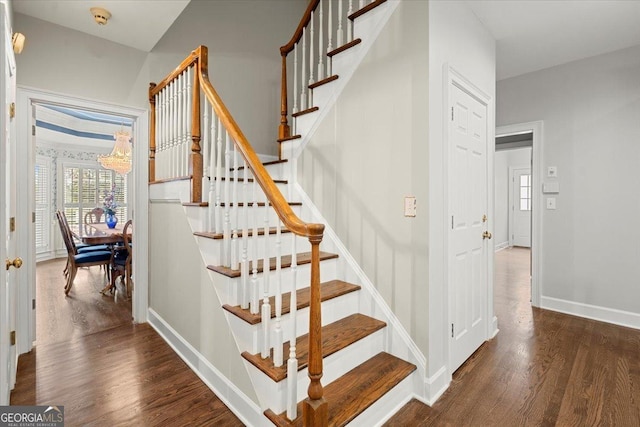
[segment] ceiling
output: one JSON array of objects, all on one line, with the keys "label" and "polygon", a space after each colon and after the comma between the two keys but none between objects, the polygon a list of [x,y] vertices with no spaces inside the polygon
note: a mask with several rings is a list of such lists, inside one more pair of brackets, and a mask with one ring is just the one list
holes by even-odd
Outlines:
[{"label": "ceiling", "polygon": [[[497,59],[497,79],[499,80],[640,44],[640,0],[465,0],[468,6],[496,39]],[[66,0],[60,1],[20,0],[13,2],[14,11],[31,16],[141,50],[150,52],[191,0]],[[100,6],[110,11],[113,15],[107,25],[101,27],[95,23],[89,9],[94,6]]]},{"label": "ceiling", "polygon": [[[160,1],[146,0],[64,0],[60,1],[20,0],[11,3],[15,12],[30,16],[144,51],[150,52],[191,0],[164,0]],[[107,10],[113,15],[106,25],[98,25],[94,20],[90,11],[90,7],[101,7]]]},{"label": "ceiling", "polygon": [[466,0],[467,5],[488,29],[496,40],[497,71],[497,80],[499,80],[640,44],[640,0],[579,0]]}]

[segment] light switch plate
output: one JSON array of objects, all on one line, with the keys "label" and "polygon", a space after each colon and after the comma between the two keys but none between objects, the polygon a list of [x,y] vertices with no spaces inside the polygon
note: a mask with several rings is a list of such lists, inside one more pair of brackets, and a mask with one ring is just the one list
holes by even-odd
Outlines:
[{"label": "light switch plate", "polygon": [[416,198],[413,196],[406,196],[404,200],[404,216],[407,217],[415,217],[416,215]]},{"label": "light switch plate", "polygon": [[554,197],[550,197],[546,199],[546,208],[549,210],[555,210],[556,208],[556,198]]},{"label": "light switch plate", "polygon": [[547,169],[547,177],[549,177],[556,178],[558,175],[557,166],[549,166]]},{"label": "light switch plate", "polygon": [[551,182],[547,182],[543,183],[543,193],[559,193],[559,182],[555,181]]}]

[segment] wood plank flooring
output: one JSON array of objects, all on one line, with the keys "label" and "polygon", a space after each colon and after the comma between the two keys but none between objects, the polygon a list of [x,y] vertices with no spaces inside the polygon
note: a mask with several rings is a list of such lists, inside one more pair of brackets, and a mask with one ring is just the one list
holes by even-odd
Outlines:
[{"label": "wood plank flooring", "polygon": [[450,387],[432,408],[416,401],[412,402],[384,425],[389,426],[461,426],[640,426],[640,331],[545,310],[531,308],[529,301],[529,249],[513,248],[497,252],[495,275],[495,306],[500,332],[493,340],[484,344],[454,375]]},{"label": "wood plank flooring", "polygon": [[63,261],[54,261],[37,265],[37,345],[33,351],[19,358],[17,384],[11,395],[11,405],[65,405],[65,425],[74,426],[180,426],[239,426],[243,425],[215,395],[187,366],[148,324],[134,325],[131,321],[130,303],[103,296],[99,292],[104,282],[104,277],[97,267],[80,270],[69,298],[64,298]]}]

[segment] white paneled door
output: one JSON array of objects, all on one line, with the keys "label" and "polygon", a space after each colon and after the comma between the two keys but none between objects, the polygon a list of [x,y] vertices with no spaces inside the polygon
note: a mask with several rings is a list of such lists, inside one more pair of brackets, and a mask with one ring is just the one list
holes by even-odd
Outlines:
[{"label": "white paneled door", "polygon": [[531,247],[531,221],[532,199],[532,181],[531,168],[516,168],[512,169],[511,184],[512,182],[511,203],[511,207],[512,221],[510,221],[511,229],[511,245],[516,246]]},{"label": "white paneled door", "polygon": [[0,405],[9,405],[9,393],[15,382],[17,362],[17,355],[15,342],[16,318],[16,269],[20,267],[21,262],[16,253],[16,235],[15,231],[16,203],[15,177],[16,171],[16,146],[13,134],[13,117],[15,109],[15,62],[11,45],[11,31],[7,24],[5,4],[0,3],[0,38],[0,56],[4,65],[0,74],[0,125],[1,129],[0,148],[0,173],[1,177],[0,194],[0,236],[3,240],[0,244],[0,260],[6,261],[0,270]]},{"label": "white paneled door", "polygon": [[489,235],[485,234],[488,224],[487,212],[488,202],[487,116],[487,105],[483,103],[454,83],[450,84],[449,151],[449,250],[448,256],[450,327],[450,369],[453,373],[487,338],[488,261]]}]

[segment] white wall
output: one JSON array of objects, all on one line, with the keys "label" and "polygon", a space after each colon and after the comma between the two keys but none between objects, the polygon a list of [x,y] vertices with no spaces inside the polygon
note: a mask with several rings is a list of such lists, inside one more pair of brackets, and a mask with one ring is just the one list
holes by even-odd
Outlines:
[{"label": "white wall", "polygon": [[526,166],[531,164],[532,149],[529,147],[496,151],[494,159],[495,185],[494,211],[493,238],[496,248],[508,247],[509,243],[508,229],[509,225],[509,206],[508,202],[509,192],[509,167],[513,167]]},{"label": "white wall", "polygon": [[502,125],[539,120],[544,120],[544,141],[543,166],[557,166],[560,193],[556,195],[558,210],[543,210],[541,291],[544,305],[549,297],[573,304],[578,303],[635,313],[635,326],[640,328],[640,288],[637,281],[640,276],[640,228],[629,223],[640,217],[640,143],[640,46],[630,48],[505,80],[498,82],[497,124]]},{"label": "white wall", "polygon": [[[445,66],[451,66],[492,98],[489,108],[489,121],[493,117],[495,92],[495,40],[471,11],[463,1],[430,1],[429,6],[429,142],[428,168],[429,198],[428,202],[429,218],[429,331],[428,375],[434,381],[442,381],[436,376],[442,376],[447,363],[448,330],[446,309],[448,302],[445,292],[445,263],[444,259],[445,229],[445,196],[444,192],[445,172],[443,168],[444,150],[445,120],[443,108],[446,103],[445,95],[446,79],[443,70]],[[494,124],[490,121],[488,126],[489,140],[493,140],[495,131]]]},{"label": "white wall", "polygon": [[[359,264],[421,350],[426,353],[428,314],[425,309],[428,282],[427,255],[427,169],[428,35],[427,31],[428,9],[426,1],[403,1],[397,8],[301,156],[298,167],[300,183]],[[403,198],[413,194],[417,199],[417,217],[411,218],[403,217]]]}]

